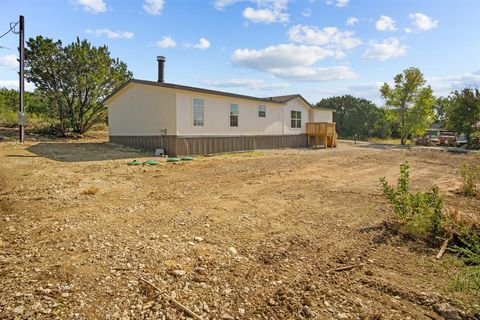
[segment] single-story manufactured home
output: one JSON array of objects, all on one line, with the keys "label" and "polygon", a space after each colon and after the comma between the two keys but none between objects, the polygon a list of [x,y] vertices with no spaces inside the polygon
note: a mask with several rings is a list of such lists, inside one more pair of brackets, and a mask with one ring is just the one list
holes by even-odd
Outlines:
[{"label": "single-story manufactured home", "polygon": [[164,82],[164,57],[158,57],[159,81],[150,81],[130,79],[103,101],[108,107],[108,125],[110,142],[147,150],[164,149],[168,155],[184,155],[207,154],[247,150],[277,148],[295,148],[307,146],[307,123],[332,123],[333,110],[314,107],[299,94],[263,98],[173,84]]}]

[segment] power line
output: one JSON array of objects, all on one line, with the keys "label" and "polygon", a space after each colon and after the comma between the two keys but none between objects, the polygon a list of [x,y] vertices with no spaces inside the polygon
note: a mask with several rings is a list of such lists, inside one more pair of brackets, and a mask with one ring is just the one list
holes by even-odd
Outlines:
[{"label": "power line", "polygon": [[[13,31],[15,34],[14,28],[15,30],[15,28],[18,24],[20,22],[11,22],[10,25],[10,29],[0,36],[0,39],[6,35],[10,32]],[[12,25],[13,23],[13,27]]]}]

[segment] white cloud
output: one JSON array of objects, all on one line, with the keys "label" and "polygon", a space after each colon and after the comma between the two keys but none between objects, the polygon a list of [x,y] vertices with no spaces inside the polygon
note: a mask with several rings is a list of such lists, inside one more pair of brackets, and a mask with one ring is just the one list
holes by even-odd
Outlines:
[{"label": "white cloud", "polygon": [[309,17],[313,14],[312,13],[311,9],[307,8],[306,8],[300,13],[305,17]]},{"label": "white cloud", "polygon": [[348,5],[349,1],[350,0],[328,0],[325,2],[329,5],[333,5],[334,4],[338,7],[344,7]]},{"label": "white cloud", "polygon": [[413,32],[414,31],[410,28],[404,28],[405,33],[407,33],[408,34]]},{"label": "white cloud", "polygon": [[237,49],[232,56],[232,63],[235,65],[266,72],[270,73],[279,78],[300,81],[322,81],[340,79],[350,79],[356,76],[354,72],[347,67],[341,66],[322,68],[311,66],[317,62],[328,57],[335,57],[337,53],[335,50],[324,48],[317,46],[312,46],[289,44],[280,44],[282,45],[270,46],[261,50],[245,49]]},{"label": "white cloud", "polygon": [[289,14],[287,13],[288,5],[289,0],[216,0],[214,3],[214,7],[218,10],[222,10],[226,7],[237,3],[244,2],[256,4],[256,8],[248,7],[244,9],[243,13],[243,17],[248,20],[255,23],[264,23],[287,22],[289,21]]},{"label": "white cloud", "polygon": [[12,69],[17,68],[19,67],[19,63],[17,60],[17,56],[12,54],[10,54],[8,55],[0,56],[0,68],[7,68]]},{"label": "white cloud", "polygon": [[218,10],[222,10],[226,7],[230,5],[232,5],[236,3],[246,1],[244,0],[216,0],[214,3],[214,7]]},{"label": "white cloud", "polygon": [[333,57],[335,54],[334,50],[327,49],[316,46],[310,46],[290,44],[279,44],[281,45],[271,46],[261,50],[247,49],[236,49],[232,57],[232,62],[237,65],[259,70],[264,70],[282,69],[314,64],[316,62],[327,57]]},{"label": "white cloud", "polygon": [[158,15],[162,12],[165,2],[164,0],[144,0],[143,9],[149,14],[154,15]]},{"label": "white cloud", "polygon": [[341,31],[335,27],[326,27],[322,29],[312,26],[297,25],[289,28],[288,34],[291,41],[299,43],[311,45],[326,46],[342,49],[351,49],[356,47],[363,42],[358,38],[354,37],[354,32],[348,31]]},{"label": "white cloud", "polygon": [[160,48],[169,48],[176,47],[176,43],[174,39],[169,36],[163,36],[162,40],[160,40],[156,42],[156,46]]},{"label": "white cloud", "polygon": [[382,15],[378,21],[376,21],[376,29],[379,31],[395,31],[396,29],[395,22],[391,17]]},{"label": "white cloud", "polygon": [[283,12],[280,10],[275,10],[267,8],[261,9],[255,9],[248,6],[243,12],[243,17],[246,19],[251,21],[255,23],[266,23],[283,22],[287,22],[289,18],[288,14]]},{"label": "white cloud", "polygon": [[199,49],[204,50],[210,47],[211,44],[210,43],[207,39],[203,38],[200,38],[199,42],[197,44],[193,44],[187,43],[185,45],[186,47]]},{"label": "white cloud", "polygon": [[107,10],[107,6],[103,0],[77,0],[77,4],[83,6],[84,10],[89,12],[98,13],[104,12]]},{"label": "white cloud", "polygon": [[382,102],[381,101],[379,90],[383,83],[384,82],[371,82],[365,83],[344,87],[326,88],[318,88],[310,90],[312,92],[330,96],[340,95],[344,95],[349,94],[353,96],[365,98],[374,100],[378,102]]},{"label": "white cloud", "polygon": [[467,87],[474,88],[480,88],[480,70],[475,72],[467,73],[462,75],[458,75],[439,77],[427,77],[426,79],[428,84],[432,85],[432,88],[436,94],[445,96],[449,95],[452,91],[459,90],[463,89]]},{"label": "white cloud", "polygon": [[[15,80],[0,80],[0,88],[13,89],[19,90],[19,80],[17,79]],[[35,86],[33,84],[26,81],[25,84],[25,90],[31,92],[35,90]]]},{"label": "white cloud", "polygon": [[274,70],[273,74],[277,77],[294,81],[309,82],[317,82],[337,80],[342,80],[353,79],[357,77],[357,74],[353,70],[346,66],[334,66],[332,67],[299,67],[291,68],[280,70]]},{"label": "white cloud", "polygon": [[414,13],[409,15],[410,19],[411,19],[414,26],[419,30],[426,31],[434,28],[438,26],[438,20],[435,20],[428,16],[424,14],[420,13]]},{"label": "white cloud", "polygon": [[210,86],[214,87],[225,88],[248,88],[252,90],[270,90],[283,89],[289,86],[287,83],[275,83],[269,84],[262,80],[250,79],[240,78],[235,79],[223,80],[204,80],[203,83]]},{"label": "white cloud", "polygon": [[383,61],[396,57],[403,56],[407,53],[406,52],[407,47],[405,45],[401,45],[397,38],[392,37],[381,42],[375,41],[370,41],[370,45],[368,49],[364,53],[362,57],[366,59],[375,59]]},{"label": "white cloud", "polygon": [[134,34],[133,32],[125,31],[113,31],[109,29],[103,28],[105,29],[99,29],[91,30],[93,29],[88,29],[85,31],[87,34],[91,34],[97,37],[105,36],[111,39],[129,39],[133,38]]},{"label": "white cloud", "polygon": [[346,22],[347,27],[348,26],[352,26],[358,23],[359,21],[359,19],[355,17],[349,17]]}]

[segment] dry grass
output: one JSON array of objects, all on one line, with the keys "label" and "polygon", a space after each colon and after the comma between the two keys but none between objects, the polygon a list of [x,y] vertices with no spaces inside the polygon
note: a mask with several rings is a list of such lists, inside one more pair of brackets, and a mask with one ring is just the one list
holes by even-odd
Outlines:
[{"label": "dry grass", "polygon": [[[386,144],[400,145],[401,141],[399,138],[369,138],[368,141],[369,142],[375,143]],[[411,140],[407,140],[406,143],[408,145],[412,145],[415,143]]]},{"label": "dry grass", "polygon": [[93,195],[97,194],[100,190],[101,189],[95,186],[90,186],[90,187],[86,189],[81,192],[82,195]]}]

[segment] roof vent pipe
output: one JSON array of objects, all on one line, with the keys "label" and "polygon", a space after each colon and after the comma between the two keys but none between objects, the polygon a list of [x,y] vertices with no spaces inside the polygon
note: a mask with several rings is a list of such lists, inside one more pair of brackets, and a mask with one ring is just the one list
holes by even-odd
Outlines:
[{"label": "roof vent pipe", "polygon": [[158,68],[158,82],[160,83],[164,83],[164,65],[166,60],[164,56],[157,56]]}]

